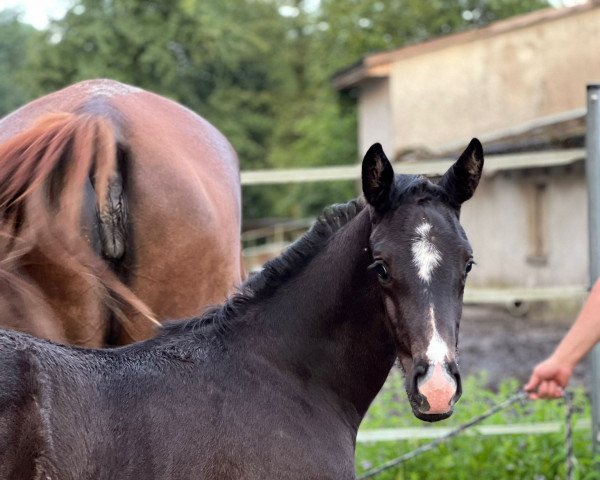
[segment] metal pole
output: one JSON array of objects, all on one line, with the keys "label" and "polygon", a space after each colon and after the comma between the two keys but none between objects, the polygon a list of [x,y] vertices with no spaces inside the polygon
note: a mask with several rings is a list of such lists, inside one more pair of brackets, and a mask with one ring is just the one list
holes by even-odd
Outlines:
[{"label": "metal pole", "polygon": [[[586,140],[586,174],[588,194],[589,242],[590,285],[593,286],[600,276],[600,84],[587,85],[587,119]],[[600,453],[600,344],[594,347],[591,353],[592,373],[592,393],[593,449],[595,454]]]}]

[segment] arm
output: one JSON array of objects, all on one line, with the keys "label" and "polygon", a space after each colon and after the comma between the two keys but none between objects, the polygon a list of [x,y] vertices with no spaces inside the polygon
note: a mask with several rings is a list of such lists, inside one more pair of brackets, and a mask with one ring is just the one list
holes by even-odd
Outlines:
[{"label": "arm", "polygon": [[562,389],[567,386],[574,368],[600,339],[600,281],[597,281],[576,320],[550,357],[538,364],[533,370],[528,383],[524,388],[531,393],[529,398],[555,398],[562,395]]}]

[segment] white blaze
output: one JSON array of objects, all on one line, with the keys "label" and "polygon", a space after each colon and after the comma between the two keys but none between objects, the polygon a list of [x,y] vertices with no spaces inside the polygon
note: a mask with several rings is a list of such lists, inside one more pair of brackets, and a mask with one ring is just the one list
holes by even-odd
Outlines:
[{"label": "white blaze", "polygon": [[430,363],[444,363],[449,352],[447,345],[442,339],[439,334],[436,327],[434,306],[430,304],[429,319],[431,323],[433,333],[426,354]]},{"label": "white blaze", "polygon": [[413,256],[413,264],[417,267],[419,279],[428,284],[430,283],[433,270],[441,263],[441,257],[440,253],[429,238],[429,234],[432,227],[430,223],[424,222],[415,229],[416,234],[411,249]]}]

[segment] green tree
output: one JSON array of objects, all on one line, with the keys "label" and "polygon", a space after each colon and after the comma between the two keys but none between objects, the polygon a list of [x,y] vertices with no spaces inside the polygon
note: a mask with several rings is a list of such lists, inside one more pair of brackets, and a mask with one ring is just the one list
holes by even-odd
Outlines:
[{"label": "green tree", "polygon": [[[40,47],[31,60],[31,75],[40,95],[80,80],[98,77],[107,77],[146,88],[179,101],[205,117],[223,131],[238,151],[243,168],[267,168],[271,133],[277,120],[275,107],[278,103],[276,96],[282,75],[278,70],[281,64],[276,46],[283,44],[285,33],[276,5],[269,1],[255,0],[240,1],[226,0],[217,2],[198,0],[76,0],[63,19],[51,24]],[[265,194],[251,191],[246,214],[257,215],[268,208]]]},{"label": "green tree", "polygon": [[284,33],[276,21],[278,14],[276,8],[267,2],[233,1],[208,2],[197,0],[157,0],[151,1],[129,0],[78,0],[64,18],[50,25],[43,45],[32,60],[32,72],[40,95],[80,80],[97,77],[108,77],[155,91],[181,102],[213,121],[231,137],[247,165],[264,166],[266,140],[265,135],[273,122],[271,93],[274,89],[270,65],[272,42],[277,43]]},{"label": "green tree", "polygon": [[[547,0],[437,0],[424,2],[420,0],[322,0],[318,2],[302,0],[289,0],[280,3],[280,11],[288,33],[285,48],[289,51],[287,89],[283,95],[288,95],[286,110],[279,115],[270,152],[270,163],[279,166],[349,163],[357,161],[359,153],[356,149],[356,110],[349,98],[334,93],[329,82],[335,72],[352,64],[367,54],[376,51],[393,49],[434,37],[484,25],[493,21],[548,6]],[[294,185],[287,189],[285,198],[276,204],[275,211],[283,215],[304,215],[317,213],[319,206],[348,198],[356,191],[353,182],[339,182],[319,185]]]},{"label": "green tree", "polygon": [[27,53],[30,43],[36,32],[34,28],[21,22],[19,13],[13,10],[2,10],[0,14],[0,117],[10,112],[32,98],[33,93],[28,90],[26,82],[24,81]]},{"label": "green tree", "polygon": [[[30,55],[29,77],[40,95],[85,78],[109,77],[149,89],[177,100],[201,114],[223,131],[237,149],[243,169],[326,165],[357,162],[356,135],[356,112],[353,100],[334,91],[330,84],[331,75],[371,52],[396,48],[436,36],[471,28],[547,5],[544,0],[321,0],[76,0],[64,18],[51,24],[43,39]],[[347,199],[357,194],[355,182],[338,182],[329,184],[247,188],[243,191],[245,218],[269,216],[305,216],[315,214],[326,204]]]},{"label": "green tree", "polygon": [[549,6],[548,0],[435,0],[424,2],[419,0],[322,0],[318,21],[322,26],[318,30],[327,49],[329,63],[335,70],[347,66],[366,54],[374,51],[395,49],[435,37],[483,26],[491,22]]}]

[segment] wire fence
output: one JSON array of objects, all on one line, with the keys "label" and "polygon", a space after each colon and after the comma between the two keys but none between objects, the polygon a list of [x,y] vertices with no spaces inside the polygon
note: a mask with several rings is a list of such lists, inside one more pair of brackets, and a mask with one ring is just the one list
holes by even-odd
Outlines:
[{"label": "wire fence", "polygon": [[[518,402],[524,402],[528,401],[528,394],[521,390],[510,397],[492,407],[485,412],[456,427],[445,434],[417,448],[367,471],[357,477],[357,480],[372,478],[405,462],[416,457],[421,454],[431,450],[474,427],[488,418]],[[573,447],[573,424],[572,419],[574,407],[572,393],[568,391],[564,393],[565,413],[565,450],[566,480],[574,480],[574,467],[575,461]]]}]

